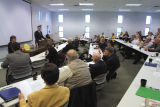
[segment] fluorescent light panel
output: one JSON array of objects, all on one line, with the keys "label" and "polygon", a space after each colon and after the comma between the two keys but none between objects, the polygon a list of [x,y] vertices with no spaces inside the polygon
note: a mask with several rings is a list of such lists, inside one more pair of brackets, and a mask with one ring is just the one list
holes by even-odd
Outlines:
[{"label": "fluorescent light panel", "polygon": [[126,6],[130,6],[137,7],[143,5],[141,4],[126,4]]},{"label": "fluorescent light panel", "polygon": [[160,10],[156,10],[155,12],[160,12]]},{"label": "fluorescent light panel", "polygon": [[94,6],[94,4],[92,3],[79,3],[80,6]]},{"label": "fluorescent light panel", "polygon": [[93,11],[93,9],[82,9],[82,11]]},{"label": "fluorescent light panel", "polygon": [[57,9],[60,11],[69,11],[69,9]]},{"label": "fluorescent light panel", "polygon": [[120,12],[128,12],[132,10],[129,9],[119,9]]},{"label": "fluorescent light panel", "polygon": [[55,6],[63,6],[65,4],[61,3],[57,3],[55,4],[50,4],[48,5]]}]

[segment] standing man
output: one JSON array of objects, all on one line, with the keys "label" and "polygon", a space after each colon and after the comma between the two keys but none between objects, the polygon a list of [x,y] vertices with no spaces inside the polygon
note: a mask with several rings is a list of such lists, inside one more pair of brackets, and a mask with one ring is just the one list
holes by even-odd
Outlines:
[{"label": "standing man", "polygon": [[43,39],[45,39],[41,31],[41,25],[40,25],[38,26],[37,27],[37,32],[36,30],[34,34],[35,38],[35,43],[38,44],[39,47],[39,42]]}]

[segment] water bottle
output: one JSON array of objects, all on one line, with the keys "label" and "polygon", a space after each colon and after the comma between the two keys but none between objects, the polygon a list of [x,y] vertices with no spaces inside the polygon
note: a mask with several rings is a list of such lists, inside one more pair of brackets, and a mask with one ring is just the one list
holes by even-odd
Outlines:
[{"label": "water bottle", "polygon": [[157,66],[157,67],[156,71],[159,72],[160,72],[160,61],[158,61]]}]

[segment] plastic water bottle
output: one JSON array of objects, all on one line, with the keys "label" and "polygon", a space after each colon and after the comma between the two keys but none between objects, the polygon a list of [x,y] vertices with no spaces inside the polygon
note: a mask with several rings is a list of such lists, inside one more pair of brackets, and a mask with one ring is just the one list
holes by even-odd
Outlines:
[{"label": "plastic water bottle", "polygon": [[157,67],[156,71],[159,72],[160,72],[160,62],[158,60]]}]

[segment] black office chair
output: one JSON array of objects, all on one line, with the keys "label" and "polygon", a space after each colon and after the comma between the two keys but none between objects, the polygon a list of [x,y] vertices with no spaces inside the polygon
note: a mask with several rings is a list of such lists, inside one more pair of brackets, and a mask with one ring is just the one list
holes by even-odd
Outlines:
[{"label": "black office chair", "polygon": [[71,89],[70,93],[70,97],[68,105],[68,107],[97,107],[97,101],[96,90],[96,86],[95,82],[91,82],[90,84],[83,86]]}]

